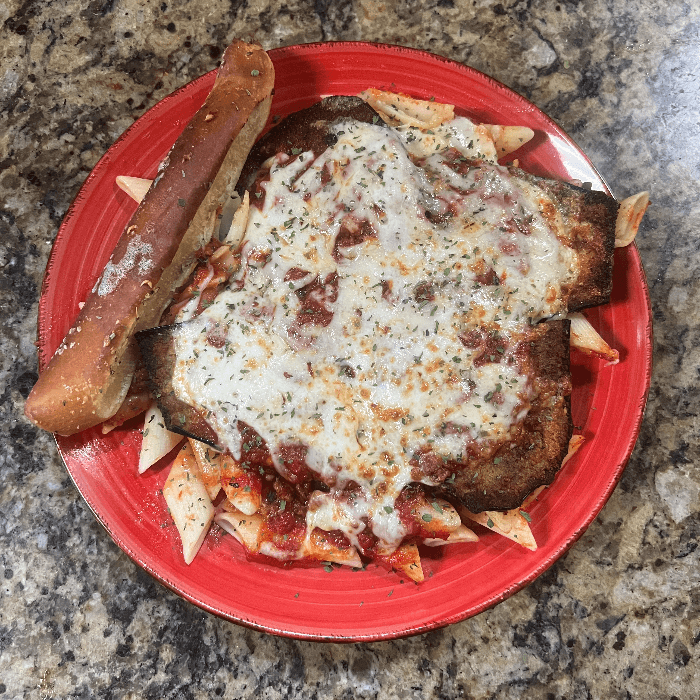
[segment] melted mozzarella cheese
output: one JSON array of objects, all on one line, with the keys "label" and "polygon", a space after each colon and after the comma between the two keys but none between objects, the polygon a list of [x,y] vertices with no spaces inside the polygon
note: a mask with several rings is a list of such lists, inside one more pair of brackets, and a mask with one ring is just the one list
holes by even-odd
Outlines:
[{"label": "melted mozzarella cheese", "polygon": [[[309,503],[307,525],[342,530],[353,543],[367,522],[383,551],[391,552],[407,534],[394,506],[397,495],[412,481],[410,458],[425,445],[446,459],[461,459],[468,441],[504,438],[527,409],[531,387],[511,357],[519,331],[531,321],[562,311],[559,290],[575,268],[574,252],[562,245],[538,213],[537,201],[528,188],[495,163],[463,168],[459,157],[473,155],[472,123],[460,118],[429,135],[413,138],[384,126],[347,122],[334,126],[337,142],[316,158],[309,151],[294,158],[274,158],[260,209],[252,206],[238,274],[203,314],[182,324],[176,338],[177,370],[173,385],[182,400],[206,411],[223,444],[235,456],[240,455],[239,419],[258,431],[269,447],[277,470],[286,475],[278,446],[288,443],[308,445],[307,464],[330,488],[330,493],[315,492]],[[511,339],[495,362],[473,363],[477,352],[463,342],[471,330],[485,328]],[[350,505],[336,497],[350,483],[357,495]]]}]

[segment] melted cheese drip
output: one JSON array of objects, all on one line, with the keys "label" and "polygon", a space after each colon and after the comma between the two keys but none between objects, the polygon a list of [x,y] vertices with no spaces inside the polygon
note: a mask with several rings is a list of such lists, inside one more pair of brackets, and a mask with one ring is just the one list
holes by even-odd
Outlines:
[{"label": "melted cheese drip", "polygon": [[[242,449],[236,421],[243,420],[265,438],[279,473],[286,475],[277,447],[285,442],[308,445],[307,464],[332,490],[312,494],[307,515],[308,528],[339,529],[353,542],[368,522],[384,553],[397,548],[406,533],[394,505],[399,492],[412,481],[410,460],[419,447],[428,445],[440,456],[459,459],[467,440],[503,438],[526,411],[531,388],[514,361],[473,365],[474,353],[461,340],[470,330],[486,326],[512,338],[530,321],[561,312],[560,285],[568,280],[576,260],[538,213],[537,202],[527,187],[495,163],[458,172],[453,154],[475,157],[472,122],[459,118],[430,134],[352,122],[336,125],[337,143],[315,159],[311,153],[273,159],[261,211],[252,206],[238,275],[201,315],[181,325],[175,340],[178,364],[174,385],[181,399],[206,411],[223,444],[237,457]],[[356,245],[338,248],[336,239],[342,228],[362,224],[373,234]],[[302,322],[311,299],[326,305],[333,315],[326,327]],[[360,495],[349,504],[334,498],[350,481],[358,484]],[[295,292],[315,279],[330,283],[305,295]],[[499,285],[479,283],[478,277],[489,269],[499,277]],[[216,347],[206,340],[213,333],[220,339]]]}]

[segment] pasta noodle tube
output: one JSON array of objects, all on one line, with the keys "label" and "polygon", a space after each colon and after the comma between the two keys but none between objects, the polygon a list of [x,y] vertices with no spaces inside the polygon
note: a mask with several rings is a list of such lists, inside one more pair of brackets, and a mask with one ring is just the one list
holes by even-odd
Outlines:
[{"label": "pasta noodle tube", "polygon": [[248,223],[249,211],[249,194],[247,190],[243,196],[242,200],[233,215],[230,226],[224,237],[223,242],[229,245],[234,246],[238,245],[244,234]]},{"label": "pasta noodle tube", "polygon": [[568,462],[578,451],[585,441],[585,437],[582,435],[574,435],[569,439],[568,451],[562,462],[562,466]]},{"label": "pasta noodle tube", "polygon": [[413,126],[421,128],[434,128],[445,122],[454,118],[454,106],[436,102],[416,99],[406,95],[387,92],[372,88],[362,92],[358,96],[365,101],[390,124],[394,125]]},{"label": "pasta noodle tube", "polygon": [[189,443],[185,441],[175,460],[163,488],[163,494],[181,539],[185,564],[191,563],[206,537],[214,517],[214,509],[202,480],[198,465]]},{"label": "pasta noodle tube", "polygon": [[375,559],[377,563],[385,565],[397,572],[402,573],[418,584],[424,580],[424,575],[417,545],[413,543],[404,543],[398,547],[395,551],[390,554],[378,554]]},{"label": "pasta noodle tube", "polygon": [[459,514],[452,504],[443,499],[432,498],[416,505],[410,509],[420,530],[420,537],[448,537],[450,533],[458,529],[462,524]]},{"label": "pasta noodle tube", "polygon": [[608,364],[617,364],[619,361],[619,352],[608,344],[599,334],[584,315],[579,312],[572,312],[567,317],[570,322],[570,346],[586,354],[597,356],[608,361]]},{"label": "pasta noodle tube", "polygon": [[462,514],[467,518],[515,542],[532,551],[537,550],[537,544],[529,526],[528,520],[520,509],[514,509],[506,512],[494,511],[486,511],[476,514],[463,509]]},{"label": "pasta noodle tube", "polygon": [[512,126],[490,125],[484,124],[480,126],[490,135],[496,150],[497,158],[502,158],[515,151],[528,142],[534,137],[534,131],[528,127],[518,126]]},{"label": "pasta noodle tube", "polygon": [[427,538],[423,540],[423,544],[433,547],[440,546],[447,544],[454,544],[470,542],[475,542],[479,540],[478,536],[471,530],[462,524],[450,533],[447,539],[435,538]]},{"label": "pasta noodle tube", "polygon": [[244,469],[231,455],[221,455],[219,459],[220,469],[220,480],[229,502],[237,509],[247,515],[253,515],[259,510],[262,500],[262,482],[260,474],[250,468]]},{"label": "pasta noodle tube", "polygon": [[116,179],[116,185],[127,194],[135,201],[139,203],[144,199],[152,183],[152,180],[142,178],[126,176],[118,176]]},{"label": "pasta noodle tube", "polygon": [[260,535],[264,522],[264,518],[260,515],[247,515],[234,508],[222,511],[215,516],[215,522],[223,529],[230,534],[246,548],[249,552],[254,553],[258,552],[260,547]]},{"label": "pasta noodle tube", "polygon": [[409,535],[420,538],[436,538],[447,539],[450,533],[462,525],[459,514],[452,504],[441,498],[430,496],[418,485],[410,485],[403,490],[396,502],[396,507],[400,514],[401,520],[406,528]]},{"label": "pasta noodle tube", "polygon": [[145,416],[141,450],[139,460],[138,472],[142,473],[171,451],[183,439],[182,435],[171,432],[165,426],[162,414],[155,402],[146,412]]},{"label": "pasta noodle tube", "polygon": [[615,247],[623,247],[629,245],[634,239],[638,231],[639,226],[646,210],[650,203],[648,192],[644,191],[631,196],[623,200],[620,205],[616,222],[615,235]]},{"label": "pasta noodle tube", "polygon": [[329,533],[319,528],[314,528],[305,540],[302,551],[302,555],[314,560],[321,561],[327,561],[358,568],[362,568],[362,562],[356,549],[351,545],[343,548],[331,540]]},{"label": "pasta noodle tube", "polygon": [[221,461],[222,455],[203,443],[193,439],[188,438],[199,467],[202,480],[210,498],[213,502],[221,489]]}]

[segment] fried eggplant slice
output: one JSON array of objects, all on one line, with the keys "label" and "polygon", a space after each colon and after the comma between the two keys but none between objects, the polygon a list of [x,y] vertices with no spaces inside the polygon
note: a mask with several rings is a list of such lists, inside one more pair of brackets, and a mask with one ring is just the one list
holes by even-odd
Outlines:
[{"label": "fried eggplant slice", "polygon": [[461,462],[436,460],[429,451],[423,452],[414,461],[413,476],[417,481],[428,475],[435,481],[441,482],[440,491],[461,503],[471,512],[476,513],[487,510],[509,510],[519,507],[530,493],[539,486],[550,484],[554,479],[567,453],[569,439],[573,430],[570,411],[571,378],[569,368],[569,322],[564,320],[541,323],[531,328],[530,336],[519,343],[518,354],[522,370],[531,377],[533,398],[529,402],[527,414],[512,430],[508,439],[500,442],[486,440],[470,445],[466,452],[468,458]]},{"label": "fried eggplant slice", "polygon": [[151,391],[162,413],[167,429],[173,432],[196,439],[219,450],[218,435],[207,422],[203,412],[181,400],[177,395],[173,387],[173,378],[177,361],[173,337],[178,331],[179,325],[157,327],[141,331],[135,336],[145,366],[148,373]]},{"label": "fried eggplant slice", "polygon": [[[410,480],[462,504],[472,513],[517,509],[530,492],[552,482],[564,459],[572,432],[570,404],[569,323],[563,320],[536,322],[541,318],[606,302],[610,296],[617,203],[608,195],[554,180],[536,177],[519,170],[456,155],[447,149],[438,163],[413,157],[405,168],[424,168],[428,176],[420,175],[417,224],[432,226],[436,239],[449,229],[459,211],[457,181],[466,175],[472,190],[461,190],[472,196],[477,186],[503,206],[504,215],[495,222],[494,256],[474,259],[478,246],[458,250],[464,254],[433,270],[408,293],[399,276],[366,287],[377,310],[383,302],[396,309],[415,307],[422,336],[442,343],[450,327],[424,323],[447,298],[461,309],[465,298],[498,300],[499,307],[479,326],[473,315],[466,320],[464,332],[442,361],[429,364],[417,349],[403,384],[413,386],[421,381],[440,391],[432,379],[443,371],[465,390],[459,401],[469,401],[465,366],[491,365],[492,389],[481,389],[485,406],[478,405],[484,425],[442,421],[436,414],[421,422],[421,413],[399,405],[385,407],[367,398],[364,408],[356,406],[366,396],[374,396],[371,383],[361,388],[358,377],[369,368],[359,358],[337,357],[326,372],[327,382],[339,387],[336,417],[365,410],[364,417],[376,421],[368,431],[358,422],[356,453],[366,453],[365,435],[383,436],[381,420],[394,431],[404,423],[406,437],[394,440],[395,452],[410,472]],[[329,241],[325,250],[310,247],[304,260],[288,248],[289,258],[302,263],[287,263],[274,244],[268,244],[282,229],[305,235],[301,216],[286,215],[295,204],[281,204],[285,210],[277,231],[273,228],[269,239],[257,238],[242,255],[243,264],[236,281],[241,292],[252,277],[262,280],[266,266],[287,265],[279,274],[297,321],[272,327],[287,313],[274,314],[275,302],[264,296],[268,287],[260,283],[248,301],[232,302],[231,306],[267,316],[264,324],[285,352],[307,353],[339,310],[336,304],[344,284],[343,266],[363,255],[364,245],[377,247],[377,231],[387,213],[381,185],[389,171],[378,158],[362,166],[380,187],[378,191],[358,189],[365,217],[375,217],[367,227],[354,204],[325,195],[333,207],[327,212],[313,210],[314,197],[335,177],[346,177],[343,164],[372,149],[361,146],[348,158],[335,156],[326,171],[321,169],[321,156],[334,148],[340,137],[339,130],[359,124],[388,129],[372,109],[357,98],[330,98],[283,120],[255,145],[243,170],[238,189],[251,191],[251,209],[257,208],[253,226],[265,226],[261,219],[270,208],[273,172],[292,164],[293,178],[301,178],[314,162],[320,170],[305,202],[323,225],[343,217],[335,241]],[[539,280],[518,269],[518,240],[524,250],[533,233],[542,233],[547,240],[560,243],[567,250],[561,285],[554,290],[556,305],[524,322],[505,344],[496,342],[504,315],[522,311],[509,284],[495,257],[508,257],[510,268],[534,285]],[[217,435],[212,417],[175,396],[172,379],[178,361],[173,348],[178,326],[139,333],[139,343],[169,429],[218,446],[227,443]],[[280,405],[245,406],[251,416],[292,415],[307,411],[306,434],[297,433],[298,446],[315,450],[315,434],[328,429],[302,402],[302,393],[284,391],[277,392]],[[494,433],[487,432],[491,413],[498,412],[500,385],[498,366],[517,368],[521,383],[511,394],[512,424]],[[457,175],[445,178],[442,190],[425,194],[430,186],[431,169],[450,168]],[[487,229],[478,207],[462,230],[465,237]],[[282,386],[295,372],[301,387],[307,367],[312,378],[317,368],[304,359],[302,371],[279,372]],[[219,340],[240,348],[252,338],[227,336],[223,317],[215,319],[223,334]],[[285,178],[274,194],[282,202],[296,190],[295,179]],[[506,178],[515,193],[511,196],[488,184],[496,177]],[[373,349],[393,332],[387,323],[366,347]],[[365,309],[358,307],[344,328],[350,336],[352,323],[363,324]],[[532,209],[529,215],[507,211],[517,197]],[[251,327],[261,342],[267,342],[263,330],[254,328],[258,320],[239,322],[238,329]],[[434,440],[460,447],[451,453],[434,449]],[[389,270],[388,255],[381,254],[370,263]],[[312,468],[332,490],[338,486],[321,470]],[[283,434],[270,430],[264,437],[274,455],[276,448],[269,436]],[[399,354],[413,341],[406,335],[396,349]],[[395,457],[386,457],[386,473],[394,472]],[[328,456],[328,465],[340,471],[340,462]],[[426,370],[418,380],[413,364]],[[393,362],[387,353],[378,363]],[[366,462],[362,468],[369,473],[374,465]],[[249,370],[236,367],[237,377]],[[302,165],[300,155],[312,153]],[[460,309],[452,316],[459,325]],[[456,250],[464,244],[452,238]],[[416,435],[425,436],[417,448]]]},{"label": "fried eggplant slice", "polygon": [[[251,151],[241,173],[236,189],[241,196],[246,190],[255,191],[254,184],[259,171],[269,159],[282,154],[295,157],[304,152],[311,151],[316,157],[335,143],[337,139],[330,128],[339,121],[350,119],[360,122],[376,124],[384,123],[376,112],[360,98],[351,96],[330,96],[307,108],[291,114],[284,118],[257,142]],[[255,203],[255,196],[251,203]]]},{"label": "fried eggplant slice", "polygon": [[612,289],[613,256],[615,245],[615,229],[619,204],[614,198],[603,192],[584,188],[565,182],[537,177],[516,168],[509,168],[517,177],[532,184],[543,196],[540,200],[540,212],[555,230],[563,232],[563,242],[576,251],[579,263],[575,281],[562,290],[570,313],[609,302]]}]

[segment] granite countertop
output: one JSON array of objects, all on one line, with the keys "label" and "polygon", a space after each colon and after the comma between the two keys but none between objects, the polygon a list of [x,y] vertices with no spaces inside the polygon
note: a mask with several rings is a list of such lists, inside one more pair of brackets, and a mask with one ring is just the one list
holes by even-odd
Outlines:
[{"label": "granite countertop", "polygon": [[[700,196],[699,103],[700,8],[693,2],[562,0],[540,2],[473,0],[292,0],[283,6],[266,0],[231,1],[71,0],[0,3],[2,42],[0,49],[0,302],[2,306],[0,535],[3,579],[0,615],[0,698],[522,698],[539,699],[700,698],[700,601],[698,584],[700,483],[699,331],[700,252],[697,235]],[[267,48],[320,40],[373,40],[429,50],[484,71],[525,96],[554,118],[583,148],[619,198],[649,189],[653,203],[636,239],[649,283],[655,328],[653,381],[639,440],[616,491],[579,542],[531,585],[491,610],[453,626],[404,640],[346,645],[296,641],[252,631],[207,614],[163,588],[119,550],[84,503],[65,471],[51,436],[32,427],[22,415],[23,402],[37,377],[35,338],[37,305],[43,272],[58,226],[86,176],[111,143],[145,110],[178,87],[214,67],[227,43],[234,37],[258,40]]]}]

